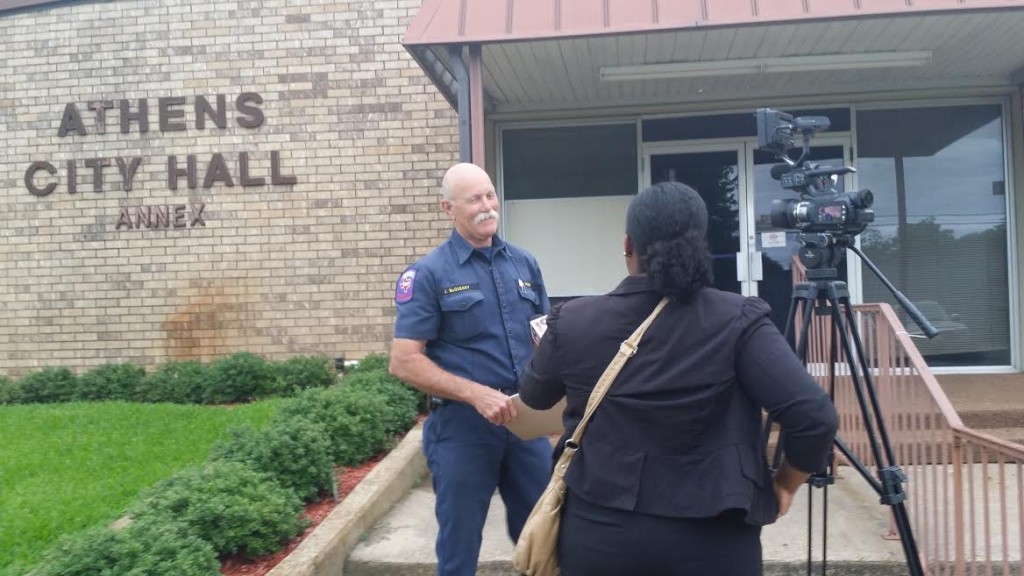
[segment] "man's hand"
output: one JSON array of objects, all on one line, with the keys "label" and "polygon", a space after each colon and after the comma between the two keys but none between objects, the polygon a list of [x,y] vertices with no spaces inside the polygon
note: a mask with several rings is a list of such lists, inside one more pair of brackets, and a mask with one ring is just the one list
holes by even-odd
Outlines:
[{"label": "man's hand", "polygon": [[496,389],[481,385],[474,389],[470,403],[482,416],[494,425],[504,425],[515,419],[517,415],[516,407],[512,399]]},{"label": "man's hand", "polygon": [[389,369],[391,374],[426,393],[444,398],[465,402],[473,406],[482,416],[495,425],[503,425],[512,421],[517,415],[515,405],[511,398],[497,390],[465,378],[457,376],[442,369],[423,353],[427,341],[402,339],[396,338],[392,345]]}]

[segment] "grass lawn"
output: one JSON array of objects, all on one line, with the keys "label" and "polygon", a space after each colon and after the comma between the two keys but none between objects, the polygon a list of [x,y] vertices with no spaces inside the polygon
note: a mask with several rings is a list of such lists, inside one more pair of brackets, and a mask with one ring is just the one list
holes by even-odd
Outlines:
[{"label": "grass lawn", "polygon": [[0,576],[21,576],[34,566],[60,535],[117,519],[142,489],[180,469],[206,460],[211,446],[228,428],[248,422],[259,427],[268,422],[280,401],[274,400],[232,407],[111,402],[0,406]]}]

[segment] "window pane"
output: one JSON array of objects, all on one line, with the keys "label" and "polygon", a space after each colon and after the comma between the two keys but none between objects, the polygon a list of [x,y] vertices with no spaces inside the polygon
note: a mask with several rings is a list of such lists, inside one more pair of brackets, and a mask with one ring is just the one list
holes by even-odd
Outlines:
[{"label": "window pane", "polygon": [[[874,191],[876,220],[861,236],[862,249],[896,287],[906,295],[941,332],[935,339],[914,339],[930,366],[1010,365],[1010,337],[1005,179],[1001,110],[997,104],[858,112],[858,169],[860,185]],[[868,302],[891,302],[911,334],[921,334],[919,329],[900,309],[888,291],[865,266],[864,299]]]},{"label": "window pane", "polygon": [[606,125],[504,130],[503,135],[503,175],[505,200],[568,198],[637,194],[637,149],[635,124]]},{"label": "window pane", "polygon": [[637,192],[638,181],[636,123],[530,129],[508,129],[503,131],[502,150],[503,197],[502,228],[507,240],[530,251],[539,261],[552,302],[578,296],[604,293],[613,289],[626,274],[622,252],[626,208]]}]

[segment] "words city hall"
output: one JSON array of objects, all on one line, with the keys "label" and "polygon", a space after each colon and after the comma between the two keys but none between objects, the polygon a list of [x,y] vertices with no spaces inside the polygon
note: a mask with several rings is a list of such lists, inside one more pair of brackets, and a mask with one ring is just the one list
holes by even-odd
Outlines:
[{"label": "words city hall", "polygon": [[[101,193],[108,189],[131,192],[144,163],[142,156],[100,156],[81,160],[71,159],[55,162],[40,160],[31,162],[23,175],[25,187],[33,195],[43,197],[54,193],[62,185],[68,194],[77,194],[81,183],[83,190],[91,183],[91,192]],[[222,153],[212,153],[207,162],[201,163],[195,154],[166,156],[166,183],[169,190],[178,190],[183,180],[188,189],[211,188],[215,185],[251,187],[296,184],[296,177],[282,172],[280,151],[269,151],[269,176],[266,171],[266,162],[258,162],[262,170],[253,170],[248,152],[237,152],[237,163],[227,161]],[[234,122],[229,122],[227,99],[224,95],[216,95],[213,101],[203,96],[158,98],[156,106],[159,131],[164,134],[189,130],[226,129],[232,123],[243,129],[256,129],[264,123],[263,99],[258,93],[246,92],[236,97],[234,104]],[[116,123],[122,134],[147,133],[150,128],[148,99],[129,100],[116,101],[96,100],[89,102],[86,108],[93,113],[89,127],[75,103],[66,103],[57,134],[61,139],[70,136],[82,137],[107,133],[108,123]],[[157,207],[130,207],[137,217],[131,220],[128,215],[129,207],[122,207],[117,227],[183,227],[185,205]],[[202,212],[204,205],[191,205],[190,226],[203,225]],[[150,176],[137,181],[151,182],[155,179]],[[111,115],[106,112],[116,109]]]},{"label": "words city hall", "polygon": [[[127,192],[132,190],[135,177],[143,160],[142,156],[130,157],[104,157],[81,160],[81,166],[92,173],[92,192],[101,192],[105,190],[105,170],[116,171],[114,188]],[[56,190],[61,180],[56,166],[46,161],[37,161],[30,164],[25,174],[25,185],[29,192],[37,196],[47,196]],[[200,187],[197,155],[188,155],[181,159],[177,156],[167,156],[167,185],[170,190],[177,190],[183,178],[188,189]],[[236,181],[222,153],[213,153],[205,166],[201,187],[210,188],[218,182],[228,186],[236,186]],[[239,152],[237,166],[237,183],[244,187],[267,186],[267,178],[253,175],[250,168],[250,160],[248,152]],[[290,185],[296,183],[296,177],[282,173],[280,151],[271,151],[269,183],[273,185]],[[68,160],[64,163],[65,173],[64,184],[69,195],[79,192],[79,161]],[[42,176],[38,172],[45,172],[50,176]]]}]

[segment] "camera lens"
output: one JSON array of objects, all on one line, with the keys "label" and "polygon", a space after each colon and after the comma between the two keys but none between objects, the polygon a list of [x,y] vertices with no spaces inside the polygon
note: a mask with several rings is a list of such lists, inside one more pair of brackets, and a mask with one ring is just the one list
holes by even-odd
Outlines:
[{"label": "camera lens", "polygon": [[770,215],[771,225],[776,228],[794,228],[798,222],[795,218],[795,209],[799,201],[795,200],[789,200],[777,199],[772,201],[772,207]]},{"label": "camera lens", "polygon": [[873,203],[873,193],[867,189],[855,191],[850,193],[849,196],[851,202],[855,207],[863,209],[870,207]]}]

